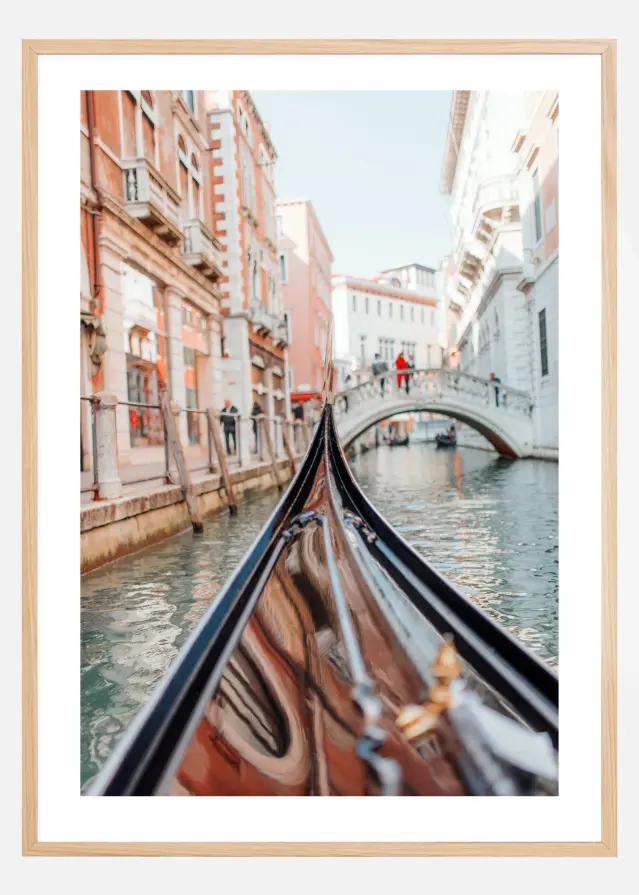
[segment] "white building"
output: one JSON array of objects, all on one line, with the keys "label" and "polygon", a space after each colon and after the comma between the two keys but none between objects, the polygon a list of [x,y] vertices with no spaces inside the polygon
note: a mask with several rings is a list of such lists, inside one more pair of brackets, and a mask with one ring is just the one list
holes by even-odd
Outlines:
[{"label": "white building", "polygon": [[392,368],[400,351],[419,368],[438,367],[442,361],[438,335],[438,311],[435,287],[435,273],[432,269],[415,264],[406,267],[385,271],[373,280],[340,275],[333,276],[334,350],[338,371],[369,368],[377,352]]},{"label": "white building", "polygon": [[[530,392],[535,406],[537,447],[556,448],[556,406],[556,366],[554,370],[554,408],[551,386],[541,382],[549,375],[548,346],[552,346],[556,363],[556,287],[548,309],[537,309],[533,284],[541,269],[533,270],[532,255],[544,247],[544,264],[552,265],[556,259],[556,237],[547,237],[556,226],[556,198],[550,186],[556,183],[556,137],[552,138],[554,157],[547,165],[545,193],[540,180],[540,146],[526,138],[549,95],[543,92],[456,91],[453,96],[442,178],[442,189],[452,196],[453,247],[446,282],[446,302],[454,302],[463,308],[456,328],[460,370],[487,378],[493,373],[511,387]],[[545,141],[549,140],[548,130],[537,128]]]},{"label": "white building", "polygon": [[557,91],[546,91],[525,131],[518,135],[515,146],[519,161],[519,182],[524,264],[523,275],[519,288],[526,296],[530,319],[534,403],[535,442],[541,447],[558,448],[558,304],[559,259],[558,254],[558,154],[559,104]]}]

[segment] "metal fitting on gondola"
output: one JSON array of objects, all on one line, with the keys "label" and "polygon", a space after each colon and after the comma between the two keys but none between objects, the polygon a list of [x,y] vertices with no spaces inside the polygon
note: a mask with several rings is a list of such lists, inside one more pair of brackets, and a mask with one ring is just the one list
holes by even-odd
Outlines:
[{"label": "metal fitting on gondola", "polygon": [[349,510],[344,510],[344,518],[346,522],[351,524],[360,530],[362,536],[366,539],[368,543],[372,543],[377,540],[377,536],[361,518],[361,517]]},{"label": "metal fitting on gondola", "polygon": [[433,662],[432,669],[436,682],[429,690],[427,703],[423,705],[406,705],[397,713],[396,724],[410,743],[416,746],[420,745],[434,733],[438,726],[442,713],[450,707],[452,701],[451,684],[459,675],[462,669],[454,643],[451,638],[446,640],[439,649]]}]

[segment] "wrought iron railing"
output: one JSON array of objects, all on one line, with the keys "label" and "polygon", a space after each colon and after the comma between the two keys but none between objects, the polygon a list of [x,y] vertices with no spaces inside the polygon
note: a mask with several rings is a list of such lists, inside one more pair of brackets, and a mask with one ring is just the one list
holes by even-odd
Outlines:
[{"label": "wrought iron railing", "polygon": [[[215,422],[220,428],[221,441],[229,467],[242,467],[248,458],[250,463],[268,461],[261,420],[265,420],[270,432],[276,459],[281,460],[288,456],[283,435],[285,426],[293,454],[299,457],[305,452],[312,434],[312,425],[306,420],[286,420],[278,416],[230,414],[218,410],[213,415]],[[131,442],[130,452],[134,452],[139,448],[163,448],[162,462],[154,458],[145,463],[118,464],[121,473],[126,470],[122,485],[137,485],[150,482],[177,483],[177,470],[172,459],[161,405],[134,401],[118,401],[117,407],[129,408],[128,424]],[[182,408],[179,415],[186,415],[186,442],[184,448],[206,445],[205,462],[197,464],[200,458],[190,456],[188,462],[189,472],[208,472],[212,474],[219,472],[219,465],[215,459],[207,411],[199,408]],[[90,406],[90,424],[82,427],[83,435],[91,444],[83,446],[81,461],[81,494],[98,493],[98,453],[96,433],[96,396],[81,396],[81,404]],[[158,417],[156,426],[149,425],[152,413]],[[141,475],[135,471],[139,464]],[[142,439],[147,439],[145,445],[141,444]]]}]

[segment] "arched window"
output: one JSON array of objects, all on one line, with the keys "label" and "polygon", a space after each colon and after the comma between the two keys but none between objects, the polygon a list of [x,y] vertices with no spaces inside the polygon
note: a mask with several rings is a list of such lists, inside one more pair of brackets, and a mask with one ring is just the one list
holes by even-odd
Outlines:
[{"label": "arched window", "polygon": [[177,140],[178,174],[178,181],[181,204],[182,217],[184,221],[201,217],[200,203],[201,177],[198,159],[194,152],[189,153],[186,142],[182,134],[179,134]]},{"label": "arched window", "polygon": [[181,211],[183,220],[187,220],[190,216],[189,211],[189,170],[188,157],[186,143],[181,133],[177,140],[178,154],[178,184],[181,201]]},{"label": "arched window", "polygon": [[260,281],[259,270],[258,266],[257,261],[254,261],[253,266],[253,295],[256,302],[261,302],[261,294]]},{"label": "arched window", "polygon": [[121,135],[121,153],[123,158],[135,158],[144,157],[150,163],[155,166],[157,157],[156,132],[156,120],[152,92],[146,91],[126,90],[121,92],[121,108],[122,112]]},{"label": "arched window", "polygon": [[194,152],[191,156],[190,174],[191,180],[191,216],[194,218],[200,218],[200,202],[201,178],[198,160]]}]

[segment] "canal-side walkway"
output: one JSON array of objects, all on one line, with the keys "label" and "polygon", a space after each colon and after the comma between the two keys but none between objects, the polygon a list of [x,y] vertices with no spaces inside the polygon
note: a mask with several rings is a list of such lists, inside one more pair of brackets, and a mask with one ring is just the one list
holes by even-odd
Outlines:
[{"label": "canal-side walkway", "polygon": [[[81,572],[85,573],[109,562],[147,547],[190,527],[191,521],[182,485],[161,483],[129,485],[122,497],[105,500],[91,501],[81,506],[80,513],[81,545]],[[272,489],[277,485],[272,464],[256,459],[248,464],[228,470],[236,500],[241,500],[248,495]],[[201,471],[192,474],[192,492],[200,515],[205,518],[228,507],[224,486],[220,474]],[[282,484],[287,484],[293,476],[292,466],[290,460],[281,458],[276,461],[277,476]]]}]

